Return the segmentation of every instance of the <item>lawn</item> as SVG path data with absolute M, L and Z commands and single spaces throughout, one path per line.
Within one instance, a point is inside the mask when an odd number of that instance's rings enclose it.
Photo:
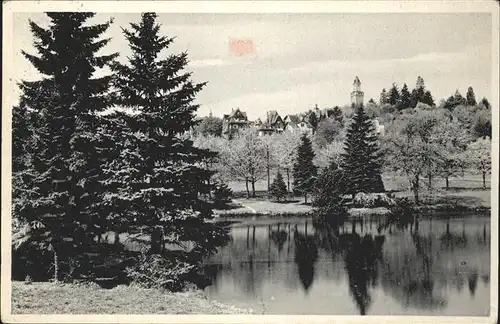
M 482 179 L 481 175 L 470 174 L 466 174 L 463 176 L 450 177 L 449 181 L 450 191 L 457 191 L 470 189 L 475 190 L 482 189 Z M 409 188 L 409 183 L 406 177 L 397 175 L 387 174 L 383 174 L 383 180 L 386 190 L 393 191 L 407 191 Z M 238 198 L 243 197 L 246 195 L 245 183 L 242 181 L 230 181 L 228 184 Z M 264 197 L 267 193 L 267 180 L 258 180 L 255 184 L 256 193 L 258 197 Z M 445 189 L 445 179 L 437 177 L 432 179 L 433 186 L 439 189 Z M 491 184 L 490 179 L 491 175 L 487 175 L 486 182 L 487 188 L 490 188 Z M 422 178 L 421 181 L 423 186 L 427 184 L 426 179 Z
M 215 212 L 221 216 L 226 214 L 239 215 L 248 214 L 271 215 L 300 214 L 309 213 L 312 209 L 309 205 L 304 205 L 304 200 L 299 198 L 286 202 L 276 202 L 259 198 L 248 199 L 244 198 L 234 199 L 233 203 L 239 207 L 226 210 L 216 210 Z
M 31 284 L 27 284 L 15 280 L 12 284 L 12 314 L 19 314 L 240 314 L 251 313 L 251 310 L 240 309 L 209 300 L 199 291 L 180 293 L 165 292 L 158 290 L 126 286 L 119 286 L 112 289 L 103 289 L 99 287 L 69 284 L 56 284 L 48 282 L 35 282 Z

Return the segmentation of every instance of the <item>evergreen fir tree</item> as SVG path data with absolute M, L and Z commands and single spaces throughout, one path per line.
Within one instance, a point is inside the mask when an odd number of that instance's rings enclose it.
M 342 154 L 342 167 L 346 175 L 348 182 L 348 190 L 353 196 L 359 192 L 369 193 L 370 192 L 383 192 L 384 188 L 381 176 L 381 154 L 379 151 L 378 140 L 375 134 L 373 121 L 367 115 L 364 110 L 363 106 L 360 106 L 353 118 L 353 122 L 349 126 L 345 143 L 345 153 Z
M 403 109 L 409 108 L 411 105 L 411 95 L 409 91 L 408 87 L 406 83 L 404 83 L 403 87 L 401 90 L 401 104 L 400 108 Z
M 451 111 L 452 110 L 457 106 L 460 104 L 456 103 L 455 98 L 454 96 L 450 96 L 445 100 L 443 108 L 447 109 Z
M 282 176 L 281 172 L 278 171 L 276 177 L 270 187 L 269 194 L 269 195 L 274 198 L 279 202 L 281 198 L 282 199 L 284 198 L 286 201 L 287 189 L 287 188 Z
M 416 86 L 412 91 L 410 98 L 410 103 L 411 101 L 410 107 L 415 108 L 418 103 L 424 101 L 425 93 L 426 90 L 424 80 L 419 75 L 416 82 Z
M 21 100 L 20 104 L 12 108 L 12 171 L 13 175 L 29 172 L 31 158 L 33 153 L 34 139 L 34 132 L 37 126 L 37 114 L 27 107 L 25 100 Z
M 194 84 L 191 80 L 191 73 L 184 71 L 188 62 L 187 53 L 173 54 L 165 57 L 159 53 L 167 49 L 174 39 L 159 35 L 160 25 L 156 23 L 156 13 L 142 13 L 140 22 L 130 24 L 131 28 L 123 31 L 132 51 L 127 64 L 115 64 L 112 69 L 117 73 L 116 84 L 120 104 L 137 112 L 128 123 L 130 128 L 127 136 L 135 150 L 136 161 L 132 161 L 131 169 L 136 170 L 128 181 L 133 184 L 131 192 L 127 196 L 137 215 L 136 226 L 144 228 L 144 232 L 152 235 L 151 253 L 166 253 L 163 243 L 178 244 L 190 241 L 193 249 L 177 255 L 184 262 L 196 265 L 208 254 L 214 252 L 218 246 L 224 243 L 227 234 L 217 225 L 207 221 L 214 217 L 209 203 L 200 199 L 200 194 L 210 191 L 208 179 L 213 173 L 201 167 L 202 161 L 215 153 L 194 147 L 192 141 L 181 136 L 195 124 L 195 113 L 198 108 L 193 102 L 196 94 L 201 91 L 206 83 Z M 122 185 L 128 187 L 128 182 Z
M 31 164 L 34 144 L 33 139 L 34 139 L 33 132 L 36 127 L 35 120 L 35 114 L 28 109 L 24 101 L 18 105 L 13 107 L 12 112 L 12 199 L 12 214 L 14 219 L 18 218 L 27 204 L 26 203 L 30 198 L 30 189 L 32 186 L 33 172 Z
M 399 90 L 396 84 L 394 82 L 393 84 L 390 90 L 389 89 L 388 103 L 392 105 L 398 105 L 400 101 L 400 95 Z
M 464 105 L 466 104 L 466 100 L 457 89 L 453 97 L 454 97 L 454 101 L 456 105 Z
M 477 105 L 473 88 L 470 85 L 469 87 L 466 94 L 466 101 L 468 106 L 473 106 Z
M 102 117 L 100 123 L 98 131 L 99 139 L 97 147 L 104 162 L 102 165 L 103 177 L 102 184 L 105 194 L 103 197 L 101 207 L 102 214 L 108 216 L 104 219 L 102 219 L 99 225 L 109 231 L 113 231 L 115 235 L 115 243 L 120 243 L 116 239 L 120 233 L 126 230 L 130 234 L 134 234 L 135 219 L 137 218 L 137 212 L 135 207 L 134 192 L 136 188 L 133 180 L 139 171 L 138 167 L 142 160 L 137 147 L 130 133 L 130 126 L 133 122 L 133 117 L 121 112 L 116 112 Z
M 30 20 L 30 27 L 35 39 L 34 44 L 39 56 L 21 52 L 44 77 L 40 80 L 21 82 L 22 97 L 21 101 L 36 114 L 37 125 L 33 135 L 36 140 L 32 147 L 30 179 L 26 179 L 28 195 L 24 207 L 18 216 L 23 222 L 39 224 L 30 228 L 48 236 L 43 239 L 49 241 L 54 251 L 55 267 L 55 279 L 57 279 L 58 255 L 64 238 L 73 237 L 73 247 L 82 246 L 91 241 L 96 230 L 95 219 L 101 217 L 98 213 L 99 193 L 98 185 L 100 172 L 98 156 L 93 148 L 93 138 L 96 131 L 96 112 L 106 109 L 111 103 L 108 93 L 110 77 L 92 78 L 96 70 L 110 64 L 117 54 L 97 56 L 98 52 L 108 43 L 109 39 L 99 39 L 110 25 L 111 21 L 95 25 L 86 24 L 87 20 L 94 16 L 94 13 L 72 12 L 51 12 L 46 14 L 50 20 L 49 28 L 45 29 Z
M 429 90 L 426 90 L 422 99 L 421 102 L 428 105 L 432 107 L 435 106 L 435 103 L 431 93 Z
M 380 97 L 379 101 L 380 105 L 387 104 L 389 102 L 388 95 L 388 94 L 385 88 L 383 88 L 381 94 L 380 93 Z
M 488 98 L 483 97 L 481 101 L 481 103 L 485 108 L 490 109 L 491 106 L 488 100 L 486 99 Z
M 295 192 L 303 195 L 307 204 L 307 197 L 312 188 L 317 174 L 317 170 L 315 165 L 313 164 L 314 154 L 311 141 L 305 133 L 301 137 L 301 142 L 298 146 L 297 157 L 293 170 L 294 182 L 294 190 Z
M 316 132 L 319 122 L 319 120 L 315 112 L 313 111 L 309 111 L 308 118 L 308 120 L 312 128 L 313 134 Z

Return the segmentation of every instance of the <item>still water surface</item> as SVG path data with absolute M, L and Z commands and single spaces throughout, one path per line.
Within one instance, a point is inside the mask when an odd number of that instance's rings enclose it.
M 346 223 L 339 231 L 313 228 L 310 220 L 299 220 L 292 223 L 277 222 L 263 225 L 234 224 L 231 230 L 231 241 L 206 262 L 206 272 L 212 279 L 212 285 L 205 288 L 205 293 L 212 299 L 242 307 L 248 307 L 265 314 L 387 315 L 462 315 L 485 316 L 489 315 L 490 293 L 490 219 L 481 217 L 467 217 L 453 220 L 421 220 L 417 226 L 381 228 L 376 220 Z

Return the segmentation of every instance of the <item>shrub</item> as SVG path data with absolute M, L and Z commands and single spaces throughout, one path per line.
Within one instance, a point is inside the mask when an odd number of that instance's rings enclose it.
M 190 281 L 190 277 L 195 273 L 196 269 L 195 265 L 190 264 L 174 258 L 167 258 L 164 256 L 157 254 L 141 254 L 133 265 L 126 268 L 127 275 L 132 282 L 132 283 L 145 288 L 163 288 L 172 291 L 182 291 Z
M 353 206 L 359 208 L 370 208 L 385 207 L 390 208 L 396 204 L 394 198 L 390 197 L 384 193 L 357 193 L 354 199 Z

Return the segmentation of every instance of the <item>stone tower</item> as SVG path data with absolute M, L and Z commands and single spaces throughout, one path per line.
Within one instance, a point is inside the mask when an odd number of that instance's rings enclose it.
M 351 93 L 351 105 L 356 106 L 356 107 L 362 105 L 363 103 L 364 92 L 361 91 L 361 83 L 358 77 L 356 76 L 353 83 L 353 90 Z

